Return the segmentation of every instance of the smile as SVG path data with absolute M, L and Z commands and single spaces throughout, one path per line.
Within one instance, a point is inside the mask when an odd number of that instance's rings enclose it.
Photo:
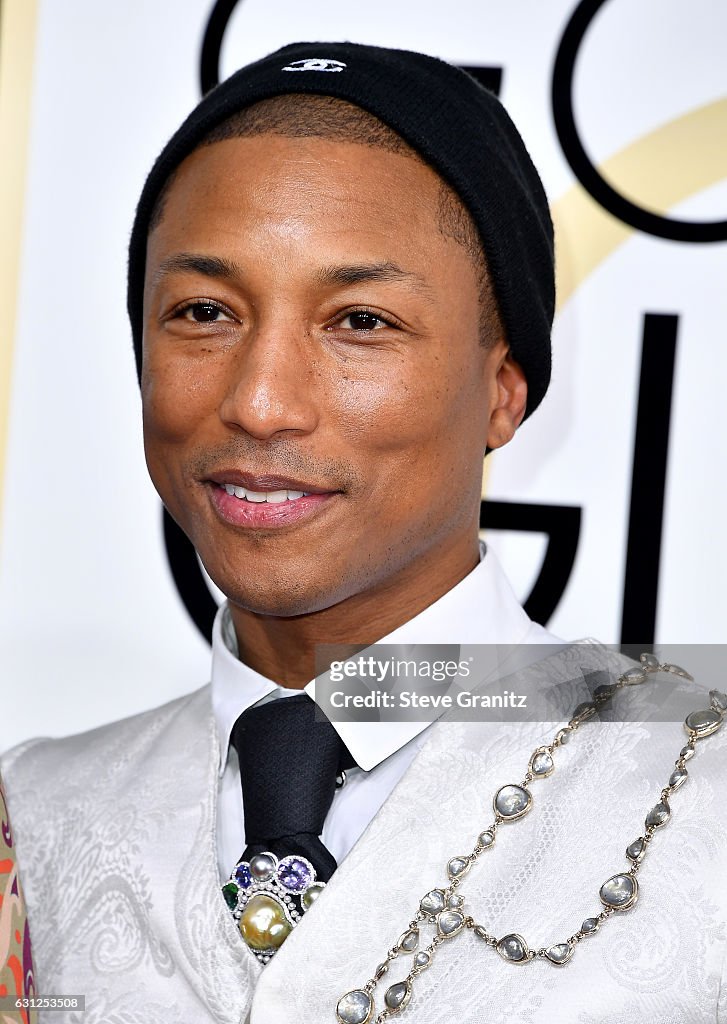
M 310 519 L 321 512 L 338 492 L 307 492 L 300 490 L 278 488 L 274 490 L 254 490 L 240 485 L 227 482 L 210 482 L 208 492 L 217 515 L 228 524 L 248 529 L 270 529 L 291 526 Z

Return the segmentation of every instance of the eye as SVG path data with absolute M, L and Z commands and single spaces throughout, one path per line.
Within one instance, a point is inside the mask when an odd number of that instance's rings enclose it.
M 202 324 L 205 323 L 212 323 L 231 320 L 232 318 L 223 308 L 211 302 L 198 301 L 179 308 L 174 315 L 175 317 Z
M 369 311 L 362 310 L 349 313 L 346 317 L 339 321 L 339 326 L 356 331 L 371 331 L 391 326 L 388 322 L 381 317 Z

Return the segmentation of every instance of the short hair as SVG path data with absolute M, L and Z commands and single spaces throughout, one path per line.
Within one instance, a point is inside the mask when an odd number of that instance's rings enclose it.
M 333 97 L 314 94 L 285 94 L 257 102 L 232 114 L 213 128 L 200 142 L 198 148 L 229 139 L 271 134 L 292 137 L 313 137 L 365 145 L 404 155 L 430 166 L 400 135 L 369 112 L 349 102 Z M 479 330 L 481 343 L 487 347 L 504 334 L 498 305 L 493 289 L 484 247 L 479 232 L 469 211 L 453 188 L 440 176 L 437 213 L 437 225 L 442 235 L 455 241 L 465 250 L 477 274 L 480 307 Z M 177 167 L 166 181 L 157 198 L 149 220 L 149 234 L 162 219 L 166 198 L 178 171 Z

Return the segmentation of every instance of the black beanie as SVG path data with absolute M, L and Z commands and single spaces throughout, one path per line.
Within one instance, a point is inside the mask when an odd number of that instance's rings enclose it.
M 527 416 L 539 405 L 550 381 L 550 334 L 554 310 L 554 262 L 552 222 L 542 183 L 518 132 L 498 98 L 465 72 L 436 58 L 413 52 L 341 42 L 291 44 L 240 70 L 209 92 L 165 146 L 148 176 L 138 205 L 130 242 L 127 300 L 139 375 L 141 368 L 143 286 L 149 221 L 156 201 L 172 171 L 195 149 L 211 129 L 236 112 L 260 100 L 283 94 L 310 93 L 340 98 L 366 110 L 395 131 L 432 166 L 459 195 L 479 229 L 506 335 L 513 355 L 523 368 L 528 384 Z

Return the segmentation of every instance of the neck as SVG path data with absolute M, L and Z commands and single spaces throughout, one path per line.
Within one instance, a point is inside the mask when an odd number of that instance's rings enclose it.
M 334 605 L 307 614 L 285 617 L 258 614 L 240 606 L 230 604 L 230 611 L 238 642 L 240 660 L 262 675 L 288 688 L 301 689 L 329 665 L 315 654 L 320 644 L 365 647 L 376 642 L 423 611 L 455 586 L 476 567 L 480 558 L 476 537 L 473 542 L 442 557 L 442 549 L 417 558 L 394 577 L 371 589 L 359 592 Z M 330 660 L 340 657 L 340 651 L 330 655 Z

